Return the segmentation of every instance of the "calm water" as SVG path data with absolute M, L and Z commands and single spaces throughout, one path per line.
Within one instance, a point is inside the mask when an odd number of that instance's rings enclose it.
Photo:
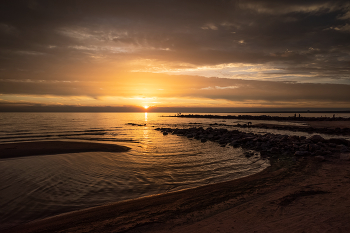
M 148 113 L 0 113 L 0 143 L 9 143 L 25 141 L 48 140 L 91 141 L 95 142 L 114 143 L 130 147 L 131 151 L 120 153 L 94 152 L 90 153 L 70 153 L 66 154 L 23 157 L 0 160 L 0 220 L 1 228 L 5 228 L 25 222 L 66 212 L 138 197 L 174 191 L 237 178 L 259 172 L 269 165 L 267 161 L 261 159 L 257 156 L 249 158 L 244 157 L 242 149 L 223 147 L 211 142 L 202 143 L 197 140 L 171 135 L 163 136 L 159 131 L 153 130 L 157 127 L 193 127 L 193 119 L 158 117 L 166 114 Z M 214 122 L 208 119 L 199 120 L 205 127 Z M 127 123 L 139 124 L 140 126 L 131 125 Z
M 123 145 L 130 147 L 131 151 L 120 153 L 94 152 L 24 157 L 0 160 L 0 229 L 9 227 L 25 222 L 66 212 L 123 200 L 184 189 L 238 178 L 259 172 L 270 165 L 258 156 L 246 158 L 242 149 L 229 147 L 221 147 L 215 143 L 209 142 L 203 143 L 199 141 L 173 135 L 164 136 L 154 129 L 158 127 L 174 127 L 183 128 L 201 126 L 205 128 L 214 123 L 223 123 L 227 126 L 220 126 L 233 130 L 237 123 L 247 123 L 243 120 L 198 119 L 159 117 L 174 114 L 148 113 L 0 113 L 0 143 L 11 143 L 24 141 L 51 140 L 87 141 L 109 143 Z M 240 129 L 256 133 L 268 133 L 291 134 L 312 136 L 308 133 L 258 129 Z M 299 125 L 302 123 L 270 122 L 264 123 L 287 124 Z M 283 116 L 288 116 L 293 114 L 276 114 Z M 310 114 L 318 118 L 321 114 Z M 333 136 L 321 135 L 327 138 Z

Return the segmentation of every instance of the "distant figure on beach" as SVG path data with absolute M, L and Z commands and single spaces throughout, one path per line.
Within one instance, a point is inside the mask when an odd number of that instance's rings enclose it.
M 296 118 L 296 112 L 294 115 L 294 118 Z
M 252 122 L 247 122 L 248 127 L 249 126 L 252 125 Z
M 299 119 L 301 117 L 300 113 L 299 115 Z

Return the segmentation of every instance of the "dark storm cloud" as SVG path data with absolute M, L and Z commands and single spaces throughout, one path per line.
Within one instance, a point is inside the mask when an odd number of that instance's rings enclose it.
M 348 1 L 295 1 L 251 0 L 243 1 L 155 0 L 145 1 L 139 0 L 65 1 L 35 0 L 7 1 L 0 7 L 0 64 L 1 94 L 25 94 L 82 95 L 97 96 L 107 94 L 95 89 L 91 82 L 95 80 L 111 79 L 108 75 L 113 73 L 116 83 L 122 76 L 117 73 L 137 69 L 142 70 L 142 66 L 134 68 L 127 62 L 149 59 L 176 67 L 193 66 L 207 66 L 232 63 L 267 64 L 271 67 L 278 67 L 293 81 L 296 76 L 310 76 L 309 81 L 318 82 L 319 77 L 350 84 L 350 5 Z M 347 97 L 348 85 L 313 86 L 267 82 L 268 90 L 289 90 L 285 96 L 283 92 L 275 91 L 275 96 L 269 91 L 256 90 L 249 92 L 252 99 L 272 100 L 284 97 L 288 101 L 301 95 L 293 94 L 300 91 L 305 98 L 334 101 L 344 101 L 339 93 Z M 241 89 L 224 88 L 225 79 L 215 79 L 216 84 L 202 86 L 183 95 L 234 100 L 245 100 L 249 98 L 243 92 L 238 95 L 233 93 Z M 334 97 L 327 94 L 324 98 L 321 93 L 327 93 L 324 88 L 328 88 Z M 173 80 L 181 80 L 181 76 L 174 76 Z M 233 86 L 238 83 L 228 83 L 227 87 Z M 118 91 L 123 92 L 121 83 Z M 18 83 L 13 80 L 23 80 Z
M 349 56 L 349 48 L 350 30 L 347 26 L 350 17 L 346 17 L 350 9 L 347 1 L 187 1 L 105 1 L 33 1 L 7 1 L 1 9 L 0 30 L 2 34 L 0 46 L 5 50 L 16 51 L 20 50 L 52 53 L 49 46 L 56 46 L 62 49 L 74 46 L 98 46 L 106 42 L 116 45 L 137 45 L 141 47 L 160 49 L 170 48 L 168 51 L 157 50 L 153 53 L 148 50 L 136 54 L 141 57 L 180 61 L 196 64 L 216 64 L 234 62 L 244 62 L 261 63 L 278 60 L 297 63 L 304 62 L 311 62 L 316 60 L 315 54 L 308 53 L 310 47 L 320 50 L 319 54 L 324 55 L 330 53 L 340 57 Z M 288 56 L 284 53 L 287 49 L 293 53 Z

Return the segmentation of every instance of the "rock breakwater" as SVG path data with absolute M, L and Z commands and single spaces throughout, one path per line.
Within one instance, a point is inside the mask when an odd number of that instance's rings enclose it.
M 260 116 L 244 115 L 227 115 L 223 116 L 219 115 L 208 115 L 190 114 L 186 115 L 182 114 L 178 114 L 174 116 L 166 116 L 169 117 L 173 117 L 194 118 L 200 118 L 221 119 L 230 119 L 251 120 L 265 120 L 286 121 L 350 121 L 350 118 L 338 117 L 305 117 L 298 115 L 291 116 L 285 117 L 279 116 L 259 115 Z
M 350 141 L 342 138 L 337 138 L 325 139 L 319 135 L 314 135 L 308 138 L 304 136 L 286 135 L 274 134 L 268 133 L 264 135 L 244 132 L 237 130 L 231 130 L 209 127 L 205 129 L 202 127 L 195 127 L 186 129 L 160 128 L 154 129 L 162 132 L 163 135 L 172 134 L 189 138 L 193 138 L 202 142 L 211 141 L 215 142 L 223 146 L 228 146 L 239 147 L 260 152 L 261 157 L 272 157 L 287 156 L 293 158 L 309 156 L 313 156 L 320 160 L 323 160 L 330 156 L 338 156 L 350 153 Z M 247 157 L 251 156 L 252 152 L 246 154 Z

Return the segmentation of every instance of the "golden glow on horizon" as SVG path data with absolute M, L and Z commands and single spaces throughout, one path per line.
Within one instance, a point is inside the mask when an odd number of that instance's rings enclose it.
M 150 107 L 147 105 L 145 105 L 144 108 L 147 109 Z

